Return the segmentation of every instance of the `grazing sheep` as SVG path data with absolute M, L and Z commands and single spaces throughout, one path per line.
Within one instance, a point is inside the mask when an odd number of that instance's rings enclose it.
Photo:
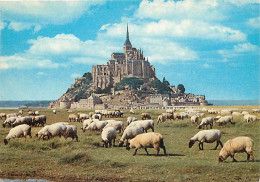
M 139 134 L 143 133 L 144 131 L 143 127 L 140 125 L 136 125 L 134 126 L 129 126 L 125 129 L 121 138 L 119 141 L 119 145 L 120 147 L 123 146 L 124 142 L 124 140 L 127 140 L 127 144 L 128 143 L 128 139 L 132 139 L 133 138 Z
M 35 126 L 40 126 L 38 125 L 44 126 L 46 123 L 46 119 L 47 119 L 46 115 L 39 115 L 41 116 L 36 116 L 33 118 L 32 125 Z
M 51 125 L 47 125 L 40 130 L 36 135 L 40 140 L 41 136 L 43 139 L 47 136 L 48 140 L 51 137 L 59 136 L 60 137 L 65 135 L 67 128 L 65 125 L 68 125 L 68 123 L 55 123 Z
M 205 117 L 207 118 L 203 118 L 199 126 L 198 127 L 199 129 L 204 128 L 205 124 L 206 126 L 207 128 L 209 124 L 211 129 L 212 129 L 213 125 L 213 118 L 211 117 Z
M 168 120 L 174 120 L 174 113 L 163 113 L 162 116 L 163 114 L 166 118 L 166 120 L 170 119 Z
M 191 117 L 191 122 L 193 123 L 197 123 L 198 125 L 199 120 L 199 116 L 195 115 Z
M 86 129 L 86 130 L 97 131 L 95 130 L 102 131 L 102 129 L 109 123 L 106 121 L 95 121 L 91 123 Z
M 210 143 L 212 143 L 216 141 L 217 143 L 216 147 L 214 149 L 215 151 L 220 143 L 221 147 L 223 147 L 223 146 L 221 141 L 220 141 L 222 134 L 223 133 L 219 130 L 213 129 L 215 130 L 204 130 L 200 131 L 190 139 L 189 144 L 189 148 L 191 148 L 197 140 L 199 142 L 199 146 L 198 144 L 200 150 L 203 150 L 203 142 Z
M 180 113 L 181 119 L 188 118 L 188 113 L 184 112 L 182 112 Z
M 69 123 L 70 122 L 74 121 L 75 122 L 79 121 L 79 119 L 77 115 L 73 114 L 69 114 L 68 119 Z
M 174 114 L 175 110 L 176 109 L 168 109 L 167 108 L 166 113 Z
M 5 138 L 4 140 L 4 144 L 7 145 L 9 140 L 13 138 L 17 138 L 24 137 L 26 138 L 27 135 L 31 137 L 32 137 L 31 134 L 31 128 L 30 126 L 26 124 L 22 124 L 22 125 L 17 126 L 11 129 L 8 134 Z
M 139 120 L 137 118 L 133 117 L 128 117 L 127 120 L 127 125 L 128 125 L 133 122 Z
M 157 121 L 157 125 L 158 125 L 160 121 L 161 123 L 166 121 L 167 116 L 162 114 L 158 116 Z
M 89 117 L 92 117 L 93 114 L 94 116 L 95 112 L 89 112 L 88 116 L 89 114 Z
M 12 125 L 16 120 L 18 117 L 10 117 L 6 119 L 2 125 L 4 128 L 7 124 L 10 128 L 11 125 L 12 127 Z
M 104 128 L 104 129 L 108 127 L 113 127 L 117 130 L 115 131 L 119 131 L 120 134 L 121 132 L 124 128 L 124 123 L 121 121 L 114 121 L 112 122 L 108 122 L 108 123 Z
M 142 121 L 143 120 L 147 119 L 151 119 L 151 118 L 150 114 L 146 113 L 142 113 L 141 116 Z
M 51 111 L 54 113 L 52 114 L 56 114 L 57 111 L 55 110 Z
M 232 112 L 232 115 L 237 117 L 242 116 L 243 116 L 243 114 L 239 112 Z
M 103 144 L 103 147 L 104 145 L 107 149 L 109 143 L 109 147 L 111 147 L 112 143 L 112 139 L 113 141 L 113 146 L 115 146 L 116 133 L 116 129 L 113 127 L 105 127 L 102 132 L 101 135 L 102 140 Z
M 232 113 L 232 111 L 224 109 L 225 110 L 221 110 L 220 113 L 222 115 L 231 115 Z
M 40 115 L 39 111 L 35 111 L 34 114 L 34 116 L 39 116 Z
M 31 126 L 33 122 L 33 117 L 20 117 L 16 118 L 16 119 L 12 124 L 13 127 L 23 124 L 26 124 Z
M 19 110 L 18 113 L 19 116 L 22 116 L 23 114 L 23 110 Z
M 177 112 L 175 113 L 174 114 L 174 119 L 182 119 L 181 115 L 179 115 L 181 114 Z
M 6 118 L 14 117 L 18 117 L 18 114 L 16 113 L 12 113 L 10 114 L 6 114 Z
M 92 122 L 97 121 L 99 121 L 91 118 L 90 119 L 84 120 L 83 123 L 83 127 L 81 128 L 84 133 L 86 129 Z
M 217 114 L 218 113 L 217 110 L 213 109 L 207 111 L 209 112 L 207 113 L 212 114 Z
M 216 122 L 217 124 L 218 122 L 220 126 L 224 124 L 226 124 L 230 122 L 231 124 L 235 124 L 235 122 L 233 122 L 233 117 L 231 116 L 226 116 L 219 118 Z
M 132 122 L 128 127 L 136 125 L 139 125 L 140 124 L 146 132 L 146 134 L 148 129 L 152 129 L 153 133 L 154 131 L 154 121 L 152 120 L 137 120 L 139 121 Z
M 242 112 L 242 113 L 245 117 L 245 115 L 249 115 L 249 112 L 245 111 Z
M 0 119 L 6 119 L 7 115 L 6 117 L 6 113 L 0 113 Z
M 93 114 L 92 117 L 92 119 L 96 119 L 101 120 L 102 119 L 102 115 L 100 114 Z
M 225 160 L 230 156 L 231 156 L 233 162 L 236 162 L 236 160 L 234 157 L 235 153 L 246 152 L 247 154 L 247 161 L 249 161 L 251 155 L 252 161 L 254 161 L 253 148 L 254 143 L 252 139 L 248 137 L 244 136 L 240 136 L 238 137 L 237 137 L 227 141 L 224 145 L 219 154 L 218 160 L 220 161 L 218 162 L 222 162 Z
M 260 109 L 253 109 L 251 110 L 255 113 L 259 113 L 260 111 Z
M 203 113 L 197 113 L 196 115 L 200 118 L 204 117 L 205 114 Z
M 247 122 L 254 122 L 259 119 L 254 115 L 251 115 L 247 114 L 249 115 L 244 115 L 244 121 Z
M 63 133 L 63 137 L 66 139 L 69 137 L 73 139 L 76 138 L 77 143 L 78 142 L 77 129 L 77 127 L 73 125 L 63 125 L 66 127 L 66 131 Z
M 164 155 L 168 155 L 166 153 L 166 149 L 164 145 L 163 138 L 163 137 L 160 133 L 148 132 L 150 133 L 145 133 L 137 135 L 135 138 L 131 139 L 129 143 L 126 145 L 126 149 L 129 150 L 135 148 L 136 148 L 134 153 L 133 156 L 135 156 L 137 152 L 138 149 L 143 148 L 144 148 L 148 156 L 149 154 L 146 148 L 155 148 L 157 151 L 157 156 L 159 155 L 160 149 L 161 147 L 164 151 Z
M 135 114 L 135 111 L 132 109 L 130 109 L 130 114 Z

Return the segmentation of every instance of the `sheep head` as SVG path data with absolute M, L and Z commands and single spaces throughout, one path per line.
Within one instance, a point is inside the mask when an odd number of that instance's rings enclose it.
M 189 143 L 189 148 L 190 148 L 194 145 L 195 141 L 194 140 L 190 140 Z

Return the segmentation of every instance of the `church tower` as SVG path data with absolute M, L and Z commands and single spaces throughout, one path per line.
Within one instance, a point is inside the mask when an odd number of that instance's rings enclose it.
M 127 23 L 127 28 L 126 39 L 123 47 L 124 53 L 127 59 L 127 52 L 132 51 L 132 47 L 131 43 L 129 39 L 128 25 Z

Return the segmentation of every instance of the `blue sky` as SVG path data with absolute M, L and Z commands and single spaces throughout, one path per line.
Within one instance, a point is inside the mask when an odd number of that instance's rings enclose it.
M 187 93 L 204 94 L 208 100 L 216 99 L 227 100 L 248 100 L 259 99 L 259 57 L 260 47 L 259 39 L 260 21 L 258 0 L 189 0 L 177 1 L 171 0 L 165 1 L 161 0 L 121 1 L 90 0 L 89 1 L 0 1 L 0 84 L 0 100 L 57 100 L 73 83 L 75 78 L 81 76 L 86 72 L 91 72 L 92 65 L 101 64 L 106 64 L 112 52 L 122 52 L 126 31 L 126 24 L 129 23 L 130 39 L 133 47 L 142 48 L 145 55 L 156 69 L 156 74 L 159 79 L 165 77 L 173 85 L 184 84 Z

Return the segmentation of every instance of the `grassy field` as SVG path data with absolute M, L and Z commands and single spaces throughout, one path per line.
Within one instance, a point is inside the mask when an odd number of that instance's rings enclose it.
M 157 150 L 153 149 L 148 149 L 150 156 L 147 156 L 143 149 L 138 150 L 137 156 L 132 156 L 134 150 L 127 151 L 124 147 L 103 148 L 101 141 L 100 132 L 92 132 L 88 131 L 84 133 L 80 129 L 83 123 L 71 123 L 78 127 L 79 142 L 73 141 L 69 138 L 66 140 L 63 138 L 54 138 L 47 141 L 38 140 L 35 136 L 31 139 L 27 138 L 15 139 L 11 140 L 9 144 L 5 146 L 2 141 L 11 128 L 4 128 L 0 125 L 0 178 L 8 178 L 17 177 L 21 179 L 31 178 L 46 179 L 57 181 L 85 180 L 100 181 L 259 181 L 260 171 L 260 134 L 260 122 L 249 123 L 245 123 L 242 118 L 234 118 L 235 126 L 228 124 L 225 126 L 214 125 L 213 128 L 220 129 L 224 133 L 221 140 L 223 144 L 229 139 L 239 136 L 250 136 L 254 141 L 254 148 L 255 162 L 246 162 L 246 153 L 240 153 L 236 154 L 237 163 L 232 163 L 230 157 L 223 163 L 218 163 L 217 157 L 220 150 L 220 145 L 217 150 L 212 150 L 216 144 L 204 144 L 204 150 L 200 151 L 197 143 L 190 149 L 188 146 L 189 139 L 198 132 L 197 125 L 191 123 L 189 118 L 182 121 L 169 121 L 155 126 L 155 131 L 160 133 L 164 136 L 164 140 L 168 155 L 164 157 L 162 149 L 160 156 L 155 156 Z M 67 121 L 68 114 L 66 110 L 59 110 L 55 116 L 51 110 L 40 110 L 40 113 L 46 115 L 48 124 Z M 154 119 L 165 110 L 136 110 L 136 114 L 132 115 L 140 118 L 141 112 L 147 112 L 151 114 Z M 258 106 L 235 106 L 236 109 L 242 108 L 247 111 Z M 124 118 L 116 119 L 126 122 L 126 118 L 130 116 L 129 111 L 124 110 Z M 33 136 L 41 129 L 38 127 L 32 127 L 32 134 Z M 0 110 L 0 112 L 10 113 L 18 111 L 16 110 Z M 228 108 L 226 107 L 213 107 L 217 109 Z M 118 134 L 117 139 L 120 139 L 121 134 Z M 73 114 L 79 111 L 73 110 Z M 89 111 L 82 111 L 88 114 Z M 256 114 L 260 119 L 260 114 Z M 207 114 L 207 116 L 217 116 L 211 115 Z

